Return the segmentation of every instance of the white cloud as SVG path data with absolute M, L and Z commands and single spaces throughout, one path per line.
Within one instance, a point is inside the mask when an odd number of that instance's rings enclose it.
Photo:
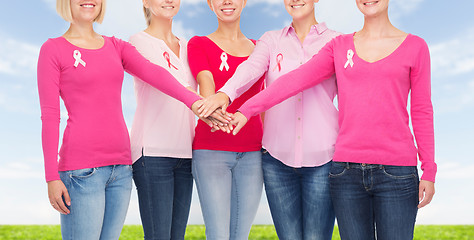
M 53 10 L 57 9 L 56 8 L 56 0 L 43 0 L 43 2 L 44 2 Z
M 41 159 L 28 159 L 24 160 L 20 161 L 8 162 L 0 162 L 0 179 L 39 179 L 37 180 L 43 179 L 44 175 L 42 166 L 43 160 Z
M 9 36 L 0 38 L 0 73 L 16 76 L 26 76 L 34 74 L 36 71 L 36 67 L 37 59 L 39 52 L 40 47 L 20 40 L 7 37 Z
M 284 9 L 284 8 L 283 4 L 272 4 L 274 5 L 269 4 L 265 6 L 264 6 L 262 10 L 262 15 L 267 15 L 276 18 L 281 16 L 282 15 L 282 11 L 277 11 L 280 9 Z
M 185 28 L 185 23 L 182 23 L 184 22 L 178 20 L 174 20 L 173 23 L 173 32 L 176 36 L 183 37 L 188 40 L 192 37 L 196 35 L 195 31 L 192 29 Z
M 432 70 L 435 75 L 440 76 L 450 76 L 467 73 L 474 71 L 474 28 L 463 32 L 463 33 L 447 41 L 430 45 L 432 64 Z
M 438 167 L 437 178 L 438 179 L 442 181 L 451 180 L 466 180 L 469 182 L 474 183 L 474 175 L 472 174 L 474 171 L 474 164 L 462 164 L 458 162 L 449 162 L 445 163 L 441 163 L 443 164 L 438 163 Z
M 472 75 L 474 72 L 474 28 L 471 28 L 454 37 L 443 42 L 435 43 L 430 45 L 433 85 L 433 94 L 437 96 L 437 110 L 438 114 L 447 114 L 464 111 L 474 106 L 474 79 Z
M 391 13 L 392 13 L 397 16 L 414 12 L 416 10 L 417 10 L 420 5 L 425 0 L 396 0 L 394 1 L 390 1 L 390 7 Z
M 265 3 L 275 5 L 282 5 L 283 7 L 283 0 L 247 0 L 247 6 L 251 6 L 255 4 L 261 3 Z
M 335 1 L 327 0 L 323 0 L 318 2 L 315 6 L 316 10 L 316 17 L 319 22 L 326 22 L 329 28 L 344 33 L 349 33 L 360 30 L 363 25 L 363 16 L 358 9 L 356 5 L 354 0 L 341 0 Z
M 107 7 L 106 14 L 104 20 L 102 24 L 98 24 L 96 28 L 97 32 L 109 36 L 115 36 L 124 40 L 128 40 L 129 37 L 134 34 L 145 29 L 146 25 L 145 17 L 143 16 L 142 7 L 142 1 L 118 0 L 107 1 Z

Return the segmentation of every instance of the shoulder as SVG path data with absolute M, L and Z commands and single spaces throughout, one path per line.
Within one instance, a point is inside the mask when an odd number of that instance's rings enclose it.
M 128 42 L 114 36 L 109 37 L 107 36 L 103 36 L 104 39 L 107 44 L 108 42 L 112 44 L 117 48 L 119 49 L 124 47 L 125 46 L 129 46 L 130 44 Z
M 428 49 L 428 45 L 424 39 L 416 35 L 410 34 L 408 34 L 406 40 L 408 44 L 409 42 L 410 47 L 425 49 Z
M 211 49 L 213 49 L 212 43 L 213 43 L 210 39 L 205 36 L 193 36 L 187 43 L 187 50 L 190 51 L 203 51 L 204 49 L 207 51 L 209 51 Z
M 340 34 L 334 37 L 328 44 L 330 44 L 334 47 L 341 47 L 345 48 L 349 47 L 353 45 L 353 33 L 349 33 L 351 34 Z
M 349 42 L 353 41 L 353 39 L 354 33 L 350 33 L 348 34 L 341 34 L 335 37 L 334 40 L 340 42 Z
M 288 27 L 284 27 L 286 28 L 275 30 L 265 32 L 259 40 L 265 41 L 268 42 L 272 42 L 276 41 L 283 36 L 288 32 Z
M 48 58 L 55 59 L 60 59 L 59 56 L 61 52 L 61 48 L 65 43 L 66 45 L 66 40 L 61 37 L 56 37 L 58 38 L 51 38 L 44 42 L 41 47 L 39 57 L 40 55 L 40 59 L 44 59 Z
M 195 36 L 193 37 L 188 41 L 188 45 L 197 45 L 206 44 L 206 46 L 209 42 L 209 39 L 205 36 Z
M 56 38 L 50 38 L 42 44 L 41 49 L 41 51 L 53 51 L 57 50 L 58 46 L 62 44 L 60 43 L 65 40 L 62 39 L 62 37 L 58 37 Z
M 139 32 L 133 35 L 129 38 L 129 43 L 131 43 L 133 45 L 137 44 L 141 42 L 146 41 L 146 39 L 147 39 L 145 34 L 142 30 L 142 32 Z
M 342 33 L 328 28 L 327 30 L 323 32 L 323 34 L 331 38 L 333 38 L 337 37 L 341 35 L 345 35 Z

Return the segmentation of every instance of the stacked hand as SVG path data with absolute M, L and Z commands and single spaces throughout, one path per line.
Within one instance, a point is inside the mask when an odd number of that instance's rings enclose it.
M 244 115 L 239 112 L 233 114 L 226 112 L 227 107 L 229 104 L 229 97 L 225 93 L 219 92 L 206 98 L 195 102 L 192 106 L 193 112 L 202 120 L 212 128 L 211 131 L 215 131 L 220 130 L 227 133 L 233 132 L 233 135 L 236 135 L 245 124 L 248 120 Z

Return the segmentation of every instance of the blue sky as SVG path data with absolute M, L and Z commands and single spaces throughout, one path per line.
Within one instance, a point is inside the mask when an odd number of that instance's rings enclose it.
M 432 89 L 435 119 L 436 158 L 438 169 L 435 198 L 430 205 L 419 212 L 417 224 L 474 224 L 474 190 L 474 157 L 470 151 L 474 146 L 474 24 L 472 17 L 473 1 L 460 0 L 453 4 L 443 1 L 417 0 L 391 0 L 390 13 L 393 24 L 404 31 L 420 36 L 429 43 L 432 59 Z M 40 137 L 41 129 L 40 113 L 36 85 L 36 64 L 40 46 L 47 38 L 60 36 L 69 26 L 55 13 L 55 0 L 23 0 L 4 3 L 0 11 L 0 224 L 59 224 L 59 216 L 49 205 L 43 170 L 43 162 Z M 290 23 L 291 19 L 284 9 L 283 0 L 249 0 L 242 16 L 241 28 L 248 37 L 257 39 L 266 31 L 282 28 Z M 113 35 L 125 39 L 146 27 L 141 8 L 141 0 L 109 0 L 104 23 L 95 27 L 98 32 L 105 35 Z M 217 27 L 214 14 L 210 11 L 204 0 L 182 0 L 180 13 L 175 17 L 174 28 L 175 34 L 189 39 L 194 35 L 207 35 Z M 316 17 L 319 22 L 326 22 L 330 28 L 345 33 L 355 32 L 362 27 L 363 18 L 356 7 L 354 0 L 321 0 L 316 6 Z M 126 122 L 130 128 L 135 106 L 131 76 L 127 75 L 124 80 L 123 105 Z M 136 192 L 132 192 L 132 198 L 126 224 L 139 224 L 138 207 Z M 264 194 L 255 223 L 270 224 L 271 220 Z M 191 224 L 202 223 L 198 197 L 194 194 L 190 219 Z M 68 114 L 62 110 L 62 130 Z

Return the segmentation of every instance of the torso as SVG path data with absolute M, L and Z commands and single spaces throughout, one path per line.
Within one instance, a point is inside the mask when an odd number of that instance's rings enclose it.
M 166 157 L 185 158 L 192 158 L 191 147 L 194 135 L 195 118 L 194 115 L 187 107 L 177 100 L 156 89 L 150 85 L 135 77 L 134 84 L 137 102 L 137 106 L 131 130 L 131 142 L 132 160 L 135 161 L 142 156 Z M 135 46 L 140 53 L 151 62 L 164 68 L 170 72 L 179 83 L 196 91 L 196 87 L 187 62 L 187 45 L 186 41 L 175 38 L 179 43 L 171 44 L 144 31 L 133 35 L 130 39 L 130 43 Z M 178 47 L 177 53 L 169 46 Z
M 246 52 L 235 52 L 229 53 L 218 45 L 208 37 L 199 37 L 195 36 L 188 42 L 189 58 L 189 64 L 194 76 L 204 71 L 208 71 L 212 74 L 215 86 L 214 92 L 222 87 L 232 76 L 238 66 L 248 58 L 248 55 L 242 56 L 236 56 L 232 54 L 242 54 Z M 239 134 L 235 136 L 218 131 L 211 134 L 209 126 L 200 120 L 196 128 L 196 132 L 193 144 L 193 150 L 200 149 L 241 152 L 256 151 L 260 150 L 263 132 L 261 120 L 259 116 L 253 116 Z M 264 77 L 262 77 L 248 90 L 238 98 L 233 101 L 231 105 L 226 110 L 232 113 L 236 111 L 245 101 L 261 91 Z M 200 48 L 200 52 L 195 50 Z M 249 39 L 249 43 L 253 44 Z

